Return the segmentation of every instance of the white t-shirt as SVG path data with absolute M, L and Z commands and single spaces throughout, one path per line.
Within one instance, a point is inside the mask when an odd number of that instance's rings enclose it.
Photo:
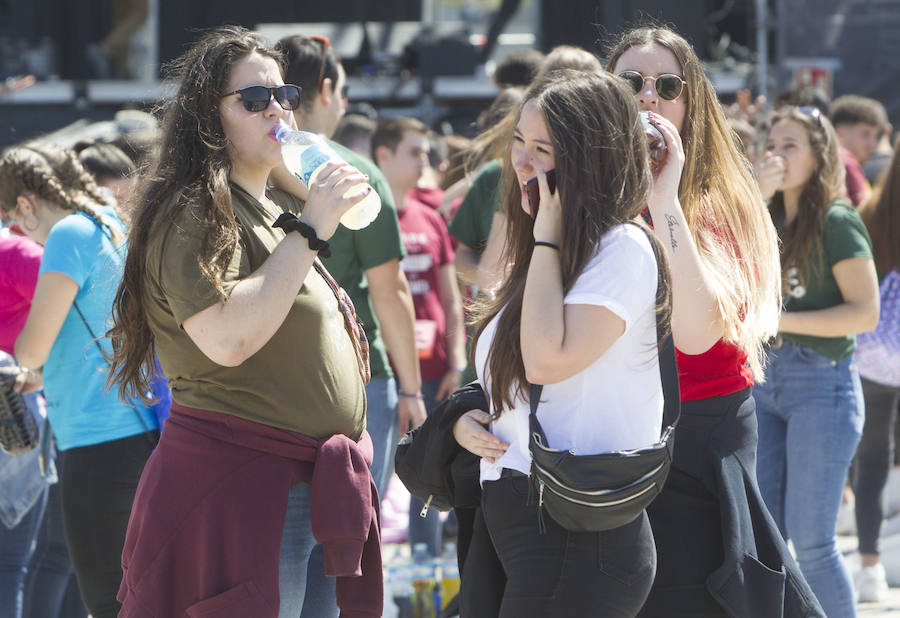
M 659 371 L 655 312 L 657 280 L 657 266 L 652 247 L 644 232 L 632 225 L 618 225 L 602 236 L 599 250 L 591 259 L 564 299 L 565 304 L 595 305 L 605 307 L 625 321 L 625 332 L 596 361 L 570 378 L 544 387 L 537 413 L 551 448 L 572 450 L 581 455 L 644 447 L 659 442 L 664 402 Z M 517 400 L 513 410 L 506 409 L 490 426 L 491 432 L 510 445 L 506 453 L 492 464 L 481 459 L 481 482 L 499 479 L 502 468 L 511 468 L 529 474 L 531 460 L 528 444 L 530 406 L 528 400 Z M 486 393 L 490 393 L 490 376 L 486 366 L 488 351 L 496 329 L 496 318 L 485 328 L 476 348 L 476 373 Z

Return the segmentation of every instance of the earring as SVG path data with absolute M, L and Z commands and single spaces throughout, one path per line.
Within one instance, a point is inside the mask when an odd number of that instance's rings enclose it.
M 33 232 L 39 228 L 40 224 L 40 219 L 37 215 L 33 214 L 29 215 L 34 219 L 35 222 L 33 226 L 30 226 L 27 222 L 27 212 L 26 217 L 22 222 L 23 227 L 26 231 Z

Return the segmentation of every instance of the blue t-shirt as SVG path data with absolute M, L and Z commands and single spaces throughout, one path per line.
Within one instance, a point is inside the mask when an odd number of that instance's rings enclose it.
M 112 350 L 105 334 L 110 327 L 113 301 L 122 275 L 126 251 L 123 243 L 116 247 L 108 233 L 84 213 L 74 213 L 63 218 L 53 226 L 47 239 L 40 267 L 40 274 L 51 272 L 65 274 L 78 285 L 78 291 L 43 368 L 43 377 L 47 414 L 61 450 L 101 443 L 138 434 L 157 427 L 155 416 L 145 405 L 120 402 L 116 387 L 106 391 L 105 384 L 109 368 L 92 336 L 101 337 L 97 341 L 108 356 Z M 111 208 L 103 208 L 102 212 L 105 222 L 115 227 L 124 239 L 123 227 Z

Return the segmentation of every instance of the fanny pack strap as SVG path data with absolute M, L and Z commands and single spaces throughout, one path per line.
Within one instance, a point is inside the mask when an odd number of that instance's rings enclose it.
M 661 441 L 666 440 L 679 421 L 681 413 L 680 394 L 674 344 L 671 328 L 666 328 L 661 315 L 656 313 L 656 330 L 657 334 L 659 367 L 664 401 L 664 407 L 661 431 Z M 536 414 L 544 385 L 529 384 L 530 390 L 530 405 L 529 424 L 531 432 L 540 436 L 545 446 L 549 447 L 546 436 Z M 650 237 L 651 232 L 634 221 L 627 222 L 635 226 L 647 235 L 657 263 L 658 279 L 656 302 L 657 308 L 661 305 L 667 289 L 666 282 L 660 262 L 660 257 L 656 245 Z

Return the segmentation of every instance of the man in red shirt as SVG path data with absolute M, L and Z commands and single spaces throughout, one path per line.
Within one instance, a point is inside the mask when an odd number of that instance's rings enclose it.
M 870 158 L 878 145 L 878 141 L 887 124 L 886 111 L 881 103 L 873 99 L 855 95 L 845 95 L 834 100 L 829 109 L 829 116 L 837 133 L 841 148 L 841 157 L 847 173 L 846 180 L 848 196 L 853 204 L 858 206 L 868 195 L 871 189 L 864 174 L 862 167 Z
M 397 211 L 402 240 L 407 254 L 401 264 L 407 278 L 413 298 L 416 320 L 416 340 L 426 410 L 430 413 L 435 406 L 460 386 L 462 374 L 466 366 L 465 339 L 462 305 L 457 284 L 453 250 L 445 222 L 434 209 L 416 200 L 411 193 L 428 164 L 429 143 L 427 126 L 412 118 L 397 117 L 380 120 L 372 137 L 372 156 L 390 185 Z M 410 512 L 410 541 L 428 542 L 431 554 L 437 556 L 440 548 L 440 522 L 434 509 L 429 511 L 429 519 L 423 523 L 417 513 L 422 505 L 414 499 Z

